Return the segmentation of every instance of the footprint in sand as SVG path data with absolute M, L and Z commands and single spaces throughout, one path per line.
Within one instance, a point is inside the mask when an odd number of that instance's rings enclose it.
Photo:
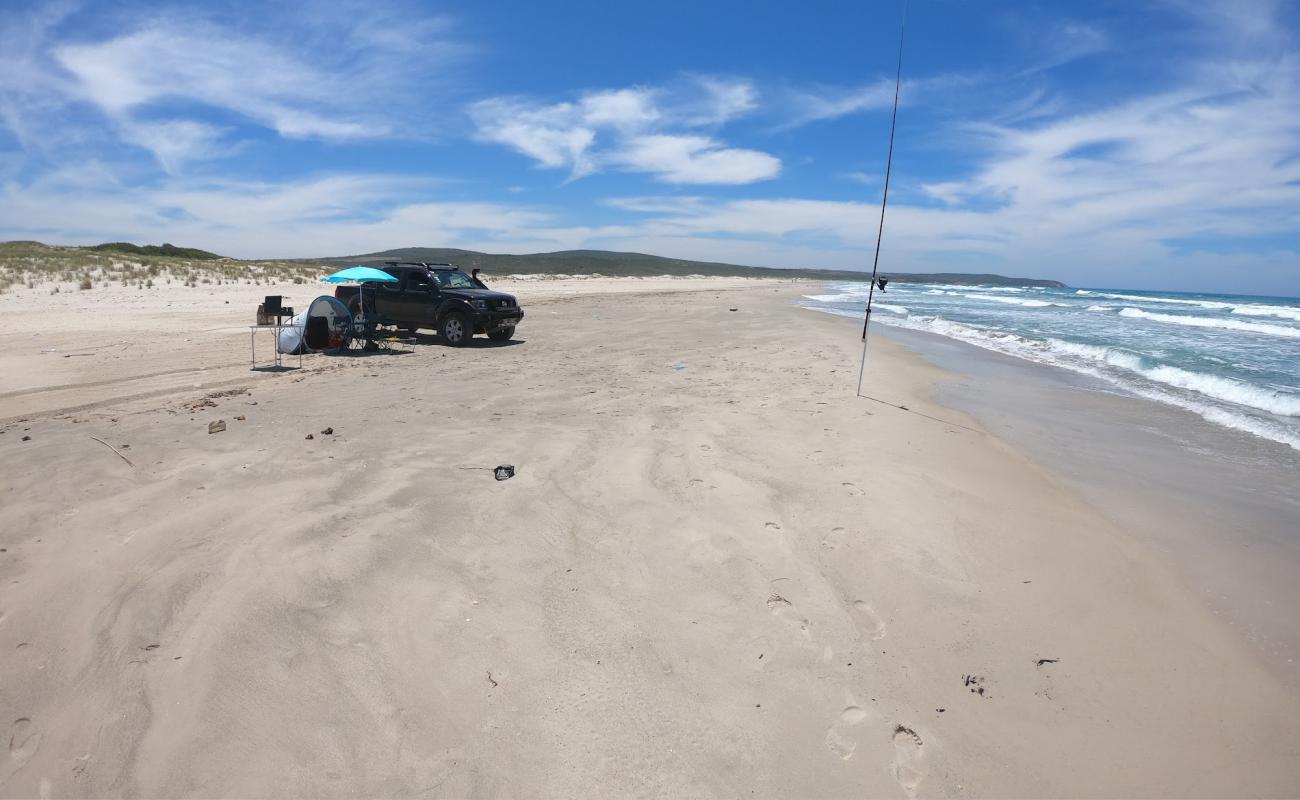
M 19 766 L 25 764 L 35 753 L 39 747 L 41 740 L 41 734 L 37 732 L 29 718 L 23 717 L 13 721 L 8 747 L 10 758 Z
M 836 722 L 828 731 L 826 737 L 826 743 L 831 752 L 846 761 L 851 758 L 857 746 L 857 741 L 852 729 L 861 724 L 868 716 L 866 711 L 855 705 L 851 705 L 843 709 Z
M 900 724 L 895 726 L 892 736 L 892 740 L 896 755 L 892 761 L 894 777 L 909 796 L 915 796 L 916 791 L 924 777 L 924 773 L 921 769 L 921 760 L 923 753 L 923 739 L 911 728 Z
M 886 636 L 886 626 L 868 602 L 859 600 L 852 603 L 858 625 L 863 632 L 873 640 L 880 640 Z
M 773 614 L 786 620 L 790 623 L 798 626 L 805 638 L 810 637 L 808 620 L 799 616 L 795 611 L 793 603 L 778 593 L 772 593 L 767 599 L 766 604 Z
M 857 487 L 851 483 L 845 482 L 841 485 L 846 488 L 851 496 L 860 497 L 865 495 L 865 491 Z
M 824 549 L 833 550 L 843 546 L 847 533 L 844 527 L 835 527 L 821 540 L 820 544 Z

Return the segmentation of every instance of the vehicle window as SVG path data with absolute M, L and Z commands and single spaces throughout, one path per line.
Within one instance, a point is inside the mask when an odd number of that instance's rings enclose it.
M 406 280 L 406 289 L 413 291 L 427 291 L 432 287 L 432 283 L 426 274 L 412 271 L 407 273 Z
M 444 288 L 465 289 L 472 289 L 477 287 L 469 276 L 461 272 L 443 271 L 435 272 L 435 279 L 440 287 Z

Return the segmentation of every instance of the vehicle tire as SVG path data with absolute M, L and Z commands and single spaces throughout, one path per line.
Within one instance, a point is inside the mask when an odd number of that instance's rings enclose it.
M 508 341 L 513 337 L 515 330 L 514 326 L 505 328 L 499 328 L 489 332 L 487 335 L 490 340 L 499 342 Z
M 462 347 L 468 344 L 473 335 L 473 327 L 467 316 L 458 312 L 453 312 L 444 317 L 439 327 L 439 333 L 446 344 L 455 347 Z

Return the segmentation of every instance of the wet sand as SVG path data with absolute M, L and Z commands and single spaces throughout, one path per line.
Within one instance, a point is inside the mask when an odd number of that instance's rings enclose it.
M 1295 692 L 1300 693 L 1300 496 L 1296 486 L 1300 454 L 1285 445 L 1212 424 L 1189 412 L 1115 391 L 1114 387 L 1093 378 L 1004 356 L 941 337 L 880 326 L 876 330 L 956 374 L 939 385 L 937 395 L 944 403 L 973 413 L 984 426 L 1049 468 L 1116 523 L 1158 548 L 1185 574 L 1207 603 L 1257 649 L 1263 659 Z

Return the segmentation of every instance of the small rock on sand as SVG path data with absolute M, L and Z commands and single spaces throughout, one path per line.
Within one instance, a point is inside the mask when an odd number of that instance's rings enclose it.
M 208 430 L 208 434 L 213 434 L 227 430 L 226 429 L 226 424 L 224 420 L 219 420 L 209 423 Z
M 307 440 L 312 440 L 314 439 L 314 435 L 312 434 L 307 434 L 305 438 Z

